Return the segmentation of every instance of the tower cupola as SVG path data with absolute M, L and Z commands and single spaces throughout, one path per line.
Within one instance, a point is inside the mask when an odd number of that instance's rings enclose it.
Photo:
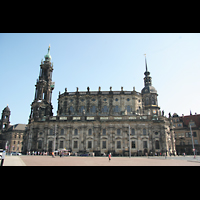
M 51 61 L 52 58 L 50 54 L 50 44 L 48 48 L 48 53 L 44 56 L 46 61 Z

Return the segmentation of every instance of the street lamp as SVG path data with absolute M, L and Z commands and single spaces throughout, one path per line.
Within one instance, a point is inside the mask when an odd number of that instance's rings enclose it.
M 192 131 L 191 124 L 190 127 L 190 132 L 192 140 L 193 149 L 194 155 L 194 159 L 195 157 L 195 151 L 193 139 Z
M 129 158 L 131 158 L 131 147 L 130 134 L 130 125 L 128 125 L 129 133 L 128 132 L 129 140 Z

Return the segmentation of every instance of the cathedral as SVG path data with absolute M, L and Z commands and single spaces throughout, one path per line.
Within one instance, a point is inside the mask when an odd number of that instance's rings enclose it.
M 58 95 L 58 106 L 57 115 L 53 115 L 53 106 L 51 102 L 53 92 L 55 84 L 52 80 L 53 67 L 49 45 L 48 52 L 44 57 L 46 59 L 41 61 L 39 76 L 35 86 L 35 96 L 31 106 L 31 110 L 27 127 L 24 139 L 24 154 L 28 151 L 40 151 L 52 153 L 52 151 L 66 149 L 72 153 L 83 154 L 87 153 L 91 154 L 100 155 L 111 153 L 117 156 L 128 156 L 130 151 L 132 156 L 149 155 L 161 154 L 162 155 L 176 154 L 174 132 L 171 116 L 168 118 L 164 116 L 164 112 L 160 111 L 157 98 L 158 94 L 156 89 L 152 85 L 152 78 L 149 71 L 148 72 L 146 57 L 145 58 L 144 87 L 140 92 L 135 91 L 134 86 L 132 91 L 125 91 L 122 86 L 120 91 L 113 91 L 111 86 L 109 91 L 102 91 L 100 86 L 97 91 L 91 91 L 88 86 L 86 91 L 79 91 L 78 86 L 75 92 L 69 92 L 65 87 L 65 92 Z

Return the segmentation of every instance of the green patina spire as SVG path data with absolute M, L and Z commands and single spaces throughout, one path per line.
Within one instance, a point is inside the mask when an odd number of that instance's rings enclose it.
M 49 44 L 48 53 L 44 56 L 45 58 L 45 60 L 51 60 L 52 58 L 50 54 L 50 46 Z

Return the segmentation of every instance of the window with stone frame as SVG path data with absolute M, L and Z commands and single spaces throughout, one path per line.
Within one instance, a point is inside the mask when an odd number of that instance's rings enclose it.
M 38 149 L 42 149 L 42 140 L 39 140 L 38 143 Z
M 78 148 L 78 141 L 74 141 L 74 146 L 73 144 L 74 148 Z
M 121 141 L 117 141 L 117 149 L 121 149 Z
M 61 129 L 61 135 L 64 135 L 64 129 Z
M 106 149 L 106 141 L 102 141 L 102 149 Z
M 88 141 L 88 149 L 91 149 L 92 147 L 92 141 Z
M 106 129 L 103 129 L 103 135 L 106 135 Z
M 135 129 L 133 127 L 131 130 L 131 135 L 135 135 Z
M 143 141 L 143 148 L 147 148 L 147 141 Z
M 117 135 L 121 135 L 121 130 L 119 129 L 117 129 Z
M 155 147 L 156 149 L 160 149 L 159 141 L 157 139 L 155 142 Z
M 92 134 L 92 129 L 89 129 L 88 131 L 88 135 L 91 136 Z
M 78 129 L 75 129 L 74 131 L 74 135 L 78 135 Z
M 146 128 L 144 128 L 143 131 L 143 135 L 146 136 Z
M 132 141 L 131 149 L 132 148 L 136 148 L 135 143 L 135 141 Z
M 63 148 L 63 141 L 60 141 L 60 146 L 58 147 Z

